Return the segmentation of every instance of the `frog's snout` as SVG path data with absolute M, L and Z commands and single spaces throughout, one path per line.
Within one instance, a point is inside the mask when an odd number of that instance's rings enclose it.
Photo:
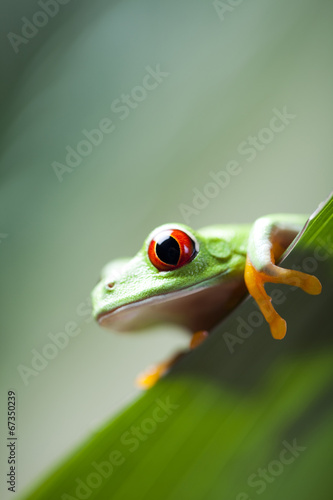
M 106 284 L 106 289 L 109 290 L 114 289 L 112 288 L 116 285 L 115 284 L 114 282 L 110 282 Z

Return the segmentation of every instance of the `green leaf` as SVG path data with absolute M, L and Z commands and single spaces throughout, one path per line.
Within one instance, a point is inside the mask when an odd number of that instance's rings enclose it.
M 320 296 L 310 296 L 299 290 L 285 286 L 271 285 L 266 288 L 277 300 L 276 308 L 287 321 L 288 329 L 286 339 L 274 341 L 253 300 L 247 297 L 212 333 L 205 343 L 180 361 L 168 375 L 92 437 L 41 484 L 27 499 L 42 500 L 84 498 L 104 500 L 136 499 L 247 500 L 259 497 L 270 500 L 293 499 L 330 499 L 332 494 L 333 432 L 333 357 L 331 309 L 332 305 L 333 243 L 333 200 L 332 196 L 311 218 L 306 228 L 283 262 L 284 267 L 299 269 L 317 275 L 324 288 Z

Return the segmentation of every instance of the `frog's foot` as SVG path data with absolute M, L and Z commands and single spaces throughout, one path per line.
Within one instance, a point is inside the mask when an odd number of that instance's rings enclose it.
M 208 331 L 204 330 L 200 330 L 200 331 L 195 332 L 192 337 L 190 344 L 190 348 L 191 350 L 197 347 L 204 341 L 205 341 L 209 334 L 208 335 Z
M 158 380 L 182 357 L 188 351 L 181 351 L 172 357 L 168 360 L 149 367 L 143 372 L 139 374 L 135 381 L 136 386 L 142 389 L 148 389 L 155 385 Z
M 244 277 L 246 285 L 250 293 L 257 303 L 266 320 L 269 324 L 273 338 L 278 339 L 284 338 L 287 329 L 286 322 L 275 310 L 271 302 L 271 297 L 269 297 L 264 288 L 264 284 L 267 282 L 287 284 L 292 286 L 296 286 L 302 289 L 309 294 L 318 295 L 321 291 L 321 282 L 315 277 L 305 273 L 293 270 L 284 269 L 276 266 L 274 258 L 272 253 L 271 263 L 265 266 L 262 271 L 258 271 L 251 262 L 249 258 L 247 258 Z
M 179 361 L 179 359 L 189 352 L 187 349 L 178 353 L 172 357 L 168 360 L 152 366 L 148 368 L 137 377 L 135 382 L 138 387 L 143 389 L 147 389 L 152 387 L 162 376 L 166 374 L 173 365 Z M 194 333 L 191 340 L 190 345 L 190 351 L 198 346 L 207 338 L 208 332 L 204 330 L 199 331 Z

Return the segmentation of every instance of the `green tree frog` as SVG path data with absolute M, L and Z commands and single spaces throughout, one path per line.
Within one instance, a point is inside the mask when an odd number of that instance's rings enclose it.
M 208 336 L 207 332 L 232 310 L 248 291 L 256 301 L 269 326 L 274 339 L 282 339 L 286 333 L 286 322 L 275 310 L 264 287 L 265 282 L 282 283 L 299 287 L 309 294 L 319 294 L 322 286 L 316 277 L 297 271 L 280 268 L 275 264 L 305 224 L 307 217 L 300 215 L 278 214 L 259 218 L 253 225 L 219 225 L 206 227 L 196 231 L 183 224 L 164 224 L 150 233 L 139 252 L 132 259 L 119 259 L 111 262 L 103 269 L 101 279 L 92 292 L 93 314 L 101 326 L 120 331 L 135 331 L 157 323 L 170 322 L 183 326 L 193 333 L 190 349 L 196 347 Z M 178 355 L 165 362 L 158 364 L 139 376 L 138 382 L 141 387 L 150 387 L 175 363 Z

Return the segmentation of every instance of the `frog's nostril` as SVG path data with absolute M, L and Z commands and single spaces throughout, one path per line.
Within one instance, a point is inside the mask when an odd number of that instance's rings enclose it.
M 113 282 L 109 282 L 111 283 L 106 284 L 106 288 L 110 290 L 111 289 L 114 287 L 115 283 Z

